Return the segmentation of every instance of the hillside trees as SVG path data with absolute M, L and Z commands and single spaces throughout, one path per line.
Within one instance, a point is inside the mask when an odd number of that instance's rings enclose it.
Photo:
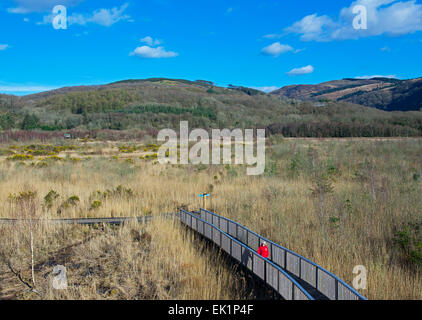
M 15 120 L 13 116 L 9 113 L 4 113 L 6 114 L 0 114 L 0 130 L 8 130 L 15 127 Z
M 21 127 L 21 129 L 26 130 L 32 130 L 38 128 L 39 120 L 39 119 L 36 115 L 32 114 L 26 114 L 24 117 Z

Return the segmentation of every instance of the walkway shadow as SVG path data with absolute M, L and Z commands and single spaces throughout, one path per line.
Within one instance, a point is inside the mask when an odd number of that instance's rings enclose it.
M 245 249 L 241 257 L 241 263 L 247 267 L 249 262 L 252 261 L 253 257 L 253 253 L 250 250 L 246 249 Z

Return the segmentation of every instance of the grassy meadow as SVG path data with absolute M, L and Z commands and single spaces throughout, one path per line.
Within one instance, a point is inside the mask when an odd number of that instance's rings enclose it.
M 244 166 L 172 165 L 159 165 L 156 159 L 157 146 L 151 141 L 126 141 L 116 142 L 77 140 L 4 144 L 0 147 L 0 217 L 10 218 L 30 215 L 43 218 L 74 217 L 107 217 L 152 215 L 174 211 L 178 208 L 197 209 L 202 205 L 197 193 L 208 192 L 212 195 L 206 207 L 239 222 L 274 241 L 311 259 L 351 284 L 354 276 L 353 267 L 364 265 L 368 272 L 368 288 L 359 292 L 371 299 L 422 299 L 422 139 L 284 139 L 273 136 L 268 140 L 266 173 L 261 176 L 247 176 Z M 250 298 L 235 269 L 218 263 L 218 254 L 195 249 L 199 245 L 189 233 L 180 232 L 180 225 L 167 221 L 158 221 L 148 226 L 132 226 L 102 230 L 83 227 L 38 226 L 34 231 L 34 249 L 36 287 L 46 299 L 103 299 L 235 299 Z M 10 270 L 8 262 L 26 278 L 30 279 L 30 263 L 28 255 L 28 232 L 7 226 L 1 226 L 0 268 L 0 297 L 39 298 L 35 293 L 28 294 Z M 48 283 L 52 266 L 59 263 L 69 267 L 68 279 L 72 287 L 66 291 L 51 290 Z

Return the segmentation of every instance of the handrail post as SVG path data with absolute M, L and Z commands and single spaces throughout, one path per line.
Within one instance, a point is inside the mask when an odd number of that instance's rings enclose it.
M 335 279 L 335 300 L 338 300 L 338 281 L 339 280 Z
M 254 255 L 251 251 L 252 264 L 251 262 L 251 270 L 253 274 L 254 272 Z
M 315 275 L 316 279 L 315 280 L 315 287 L 318 291 L 318 269 L 320 268 L 316 267 L 315 268 L 316 270 Z
M 273 261 L 273 246 L 270 242 L 270 258 L 271 256 L 270 260 Z
M 294 290 L 295 291 L 294 289 L 295 287 L 294 288 L 294 284 L 292 281 L 292 300 L 295 300 Z
M 303 259 L 299 258 L 299 278 L 302 279 L 302 263 L 301 265 L 302 260 Z
M 267 263 L 265 259 L 264 261 L 264 281 L 267 285 L 267 271 L 266 273 L 267 269 Z

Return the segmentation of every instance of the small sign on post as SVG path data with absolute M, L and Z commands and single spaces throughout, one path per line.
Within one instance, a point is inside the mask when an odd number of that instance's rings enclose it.
M 204 194 L 199 194 L 199 197 L 203 198 L 203 209 L 206 209 L 206 198 L 209 197 L 210 197 L 210 193 L 202 193 Z

